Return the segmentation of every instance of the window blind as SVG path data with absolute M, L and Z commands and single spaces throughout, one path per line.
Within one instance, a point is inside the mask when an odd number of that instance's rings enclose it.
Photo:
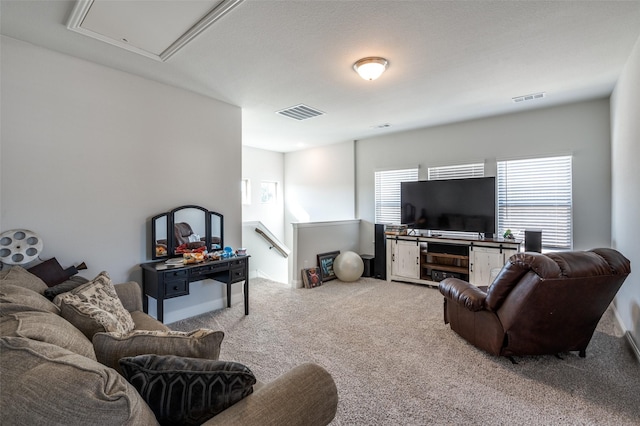
M 498 228 L 501 236 L 508 228 L 518 238 L 523 238 L 525 229 L 542 229 L 542 248 L 550 250 L 570 250 L 572 246 L 572 156 L 567 156 L 504 161 L 497 161 L 498 183 Z
M 375 171 L 375 223 L 400 224 L 401 220 L 401 190 L 400 183 L 406 181 L 418 181 L 418 168 L 381 171 Z
M 480 177 L 484 177 L 484 163 L 474 163 L 470 164 L 433 167 L 428 168 L 428 180 L 459 179 Z M 470 238 L 474 238 L 478 235 L 477 233 L 457 231 L 436 231 L 440 234 L 446 237 Z
M 476 163 L 470 164 L 448 166 L 432 167 L 428 168 L 428 180 L 456 179 L 463 178 L 484 177 L 484 163 Z

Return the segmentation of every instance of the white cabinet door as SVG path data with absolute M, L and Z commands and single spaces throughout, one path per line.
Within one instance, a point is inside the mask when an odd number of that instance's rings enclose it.
M 470 251 L 470 267 L 469 282 L 477 286 L 489 286 L 493 280 L 492 271 L 501 269 L 510 256 L 517 252 L 514 250 L 501 248 L 477 247 L 473 247 Z
M 420 251 L 420 247 L 418 241 L 412 241 L 396 240 L 390 242 L 392 246 L 391 275 L 398 277 L 403 277 L 408 278 L 419 279 L 420 275 L 420 267 L 419 263 Z

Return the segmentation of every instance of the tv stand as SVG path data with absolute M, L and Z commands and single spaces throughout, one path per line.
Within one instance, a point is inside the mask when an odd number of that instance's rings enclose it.
M 437 286 L 442 279 L 450 277 L 457 277 L 478 286 L 489 286 L 492 271 L 503 266 L 510 256 L 520 251 L 522 240 L 476 238 L 472 239 L 436 236 L 387 236 L 387 281 L 398 281 Z

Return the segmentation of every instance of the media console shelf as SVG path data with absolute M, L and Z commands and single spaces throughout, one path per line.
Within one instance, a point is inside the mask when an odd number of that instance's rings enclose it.
M 490 285 L 491 271 L 504 265 L 510 256 L 520 251 L 522 240 L 498 239 L 472 239 L 445 237 L 406 236 L 387 236 L 387 280 L 409 282 L 437 286 L 439 281 L 448 277 L 458 277 L 478 286 L 485 286 Z

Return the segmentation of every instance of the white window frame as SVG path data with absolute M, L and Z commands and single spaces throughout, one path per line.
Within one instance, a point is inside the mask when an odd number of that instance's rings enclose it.
M 277 195 L 278 187 L 277 182 L 273 181 L 261 181 L 260 191 L 260 199 L 262 204 L 271 204 L 276 203 L 277 199 Z
M 251 190 L 250 179 L 244 177 L 241 181 L 241 194 L 242 204 L 245 205 L 250 205 L 251 203 Z
M 573 246 L 572 155 L 497 161 L 498 232 L 501 236 L 509 228 L 517 239 L 524 239 L 524 231 L 528 229 L 542 230 L 542 251 L 553 251 L 572 250 Z
M 409 168 L 400 169 L 375 171 L 374 181 L 375 183 L 375 223 L 394 224 L 400 224 L 401 220 L 401 187 L 400 183 L 406 181 L 417 181 L 419 174 L 419 167 Z

